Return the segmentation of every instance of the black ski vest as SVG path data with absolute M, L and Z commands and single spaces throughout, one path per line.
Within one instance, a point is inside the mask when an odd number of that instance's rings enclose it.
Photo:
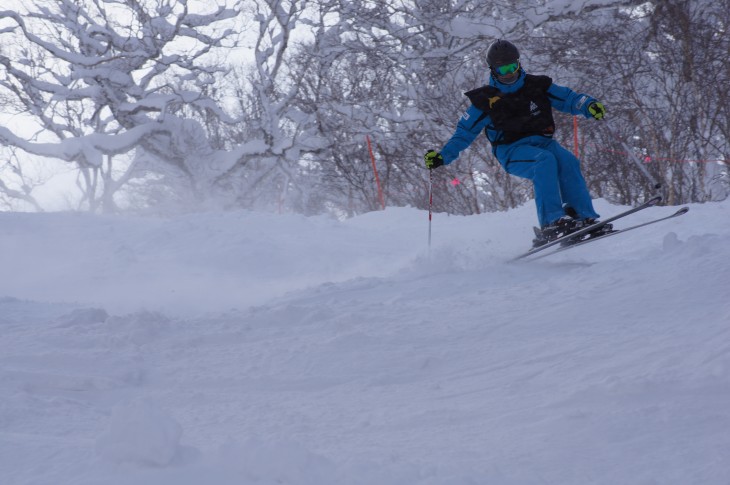
M 504 93 L 494 86 L 484 86 L 464 93 L 476 107 L 491 117 L 492 124 L 488 126 L 485 132 L 493 146 L 512 143 L 522 138 L 533 135 L 538 135 L 551 137 L 556 129 L 552 113 L 552 108 L 547 90 L 552 84 L 552 79 L 547 76 L 537 76 L 526 74 L 523 87 L 513 93 Z M 501 131 L 494 140 L 490 138 L 487 129 Z

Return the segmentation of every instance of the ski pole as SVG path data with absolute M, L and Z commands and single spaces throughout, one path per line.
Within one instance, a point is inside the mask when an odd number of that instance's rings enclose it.
M 628 152 L 630 157 L 634 162 L 647 179 L 652 185 L 655 190 L 659 190 L 662 188 L 662 184 L 655 179 L 641 161 L 636 154 L 632 152 L 630 148 L 625 141 L 621 141 L 621 144 L 626 151 Z
M 430 257 L 432 234 L 432 215 L 433 193 L 433 178 L 432 176 L 433 170 L 429 168 L 429 205 L 428 218 L 429 222 L 428 227 L 428 247 L 429 255 Z
M 617 134 L 612 127 L 612 122 L 609 121 L 606 125 L 608 129 L 611 134 L 615 139 L 620 140 L 621 145 L 628 154 L 629 158 L 634 162 L 647 179 L 652 185 L 655 190 L 660 190 L 662 186 L 651 174 L 638 157 L 632 150 L 627 143 L 620 139 Z

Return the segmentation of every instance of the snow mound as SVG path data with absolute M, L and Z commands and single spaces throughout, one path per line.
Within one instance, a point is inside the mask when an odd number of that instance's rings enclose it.
M 167 414 L 158 406 L 144 399 L 136 399 L 131 402 L 114 408 L 108 430 L 98 438 L 96 445 L 97 453 L 104 458 L 116 463 L 129 463 L 145 466 L 168 466 L 179 451 L 182 428 L 177 421 Z

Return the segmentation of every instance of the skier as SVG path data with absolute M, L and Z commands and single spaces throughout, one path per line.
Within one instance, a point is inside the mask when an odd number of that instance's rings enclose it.
M 602 120 L 605 114 L 605 107 L 594 98 L 553 83 L 550 77 L 527 74 L 521 65 L 518 49 L 509 41 L 497 40 L 488 47 L 486 59 L 491 73 L 489 84 L 465 93 L 472 103 L 459 121 L 455 132 L 440 152 L 431 149 L 424 156 L 427 169 L 431 169 L 450 164 L 473 142 L 482 129 L 491 143 L 493 154 L 508 173 L 532 180 L 540 226 L 532 245 L 537 247 L 595 222 L 599 216 L 595 211 L 577 158 L 552 138 L 555 130 L 552 109 Z M 613 231 L 611 225 L 607 224 L 597 231 L 602 234 Z M 590 233 L 591 238 L 600 234 Z

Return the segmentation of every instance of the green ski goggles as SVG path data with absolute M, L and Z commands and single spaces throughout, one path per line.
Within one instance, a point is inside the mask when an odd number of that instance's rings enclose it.
M 494 69 L 497 74 L 501 76 L 505 76 L 513 73 L 518 70 L 520 66 L 519 61 L 515 61 L 515 62 L 499 66 Z

